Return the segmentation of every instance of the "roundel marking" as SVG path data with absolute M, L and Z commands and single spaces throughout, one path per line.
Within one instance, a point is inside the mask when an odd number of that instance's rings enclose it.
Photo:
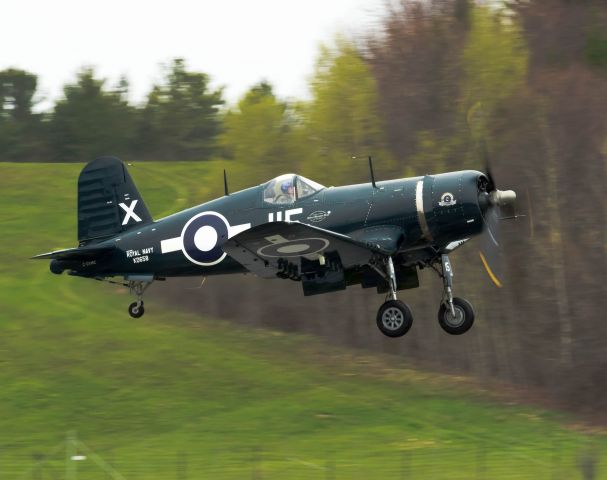
M 225 258 L 226 254 L 220 247 L 220 243 L 225 242 L 228 238 L 228 231 L 229 225 L 227 219 L 221 214 L 214 212 L 203 212 L 192 217 L 185 225 L 181 233 L 182 243 L 182 250 L 185 256 L 191 261 L 196 264 L 204 266 L 209 266 L 214 265 L 220 262 Z
M 264 246 L 257 250 L 257 252 L 260 256 L 269 257 L 297 257 L 307 255 L 312 255 L 320 252 L 326 249 L 329 245 L 329 241 L 322 238 L 305 238 L 289 241 L 279 242 Z

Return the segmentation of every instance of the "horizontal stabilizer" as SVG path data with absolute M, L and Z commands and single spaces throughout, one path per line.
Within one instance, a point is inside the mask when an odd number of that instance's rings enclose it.
M 30 258 L 33 259 L 41 259 L 74 260 L 78 261 L 83 260 L 88 260 L 96 258 L 115 249 L 115 246 L 105 246 L 101 247 L 87 247 L 66 249 L 45 253 Z

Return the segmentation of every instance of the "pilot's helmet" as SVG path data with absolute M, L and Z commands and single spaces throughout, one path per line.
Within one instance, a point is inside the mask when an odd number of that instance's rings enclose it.
M 290 193 L 289 192 L 289 189 L 292 188 L 293 184 L 291 180 L 290 179 L 282 182 L 281 187 L 281 191 L 286 194 Z

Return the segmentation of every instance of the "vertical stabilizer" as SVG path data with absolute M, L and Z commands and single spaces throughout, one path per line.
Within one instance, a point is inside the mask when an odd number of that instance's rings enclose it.
M 78 181 L 78 240 L 82 246 L 94 240 L 106 238 L 134 228 L 138 228 L 153 221 L 153 220 L 124 163 L 117 158 L 108 156 L 98 158 L 87 164 L 81 172 Z

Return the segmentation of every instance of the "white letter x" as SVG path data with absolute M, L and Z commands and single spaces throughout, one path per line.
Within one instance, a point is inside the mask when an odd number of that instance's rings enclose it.
M 119 205 L 126 213 L 126 214 L 122 222 L 122 225 L 126 225 L 130 219 L 131 218 L 133 218 L 136 222 L 140 222 L 142 221 L 140 217 L 134 212 L 134 209 L 138 201 L 139 200 L 133 200 L 130 206 L 127 207 L 125 203 L 120 203 Z

